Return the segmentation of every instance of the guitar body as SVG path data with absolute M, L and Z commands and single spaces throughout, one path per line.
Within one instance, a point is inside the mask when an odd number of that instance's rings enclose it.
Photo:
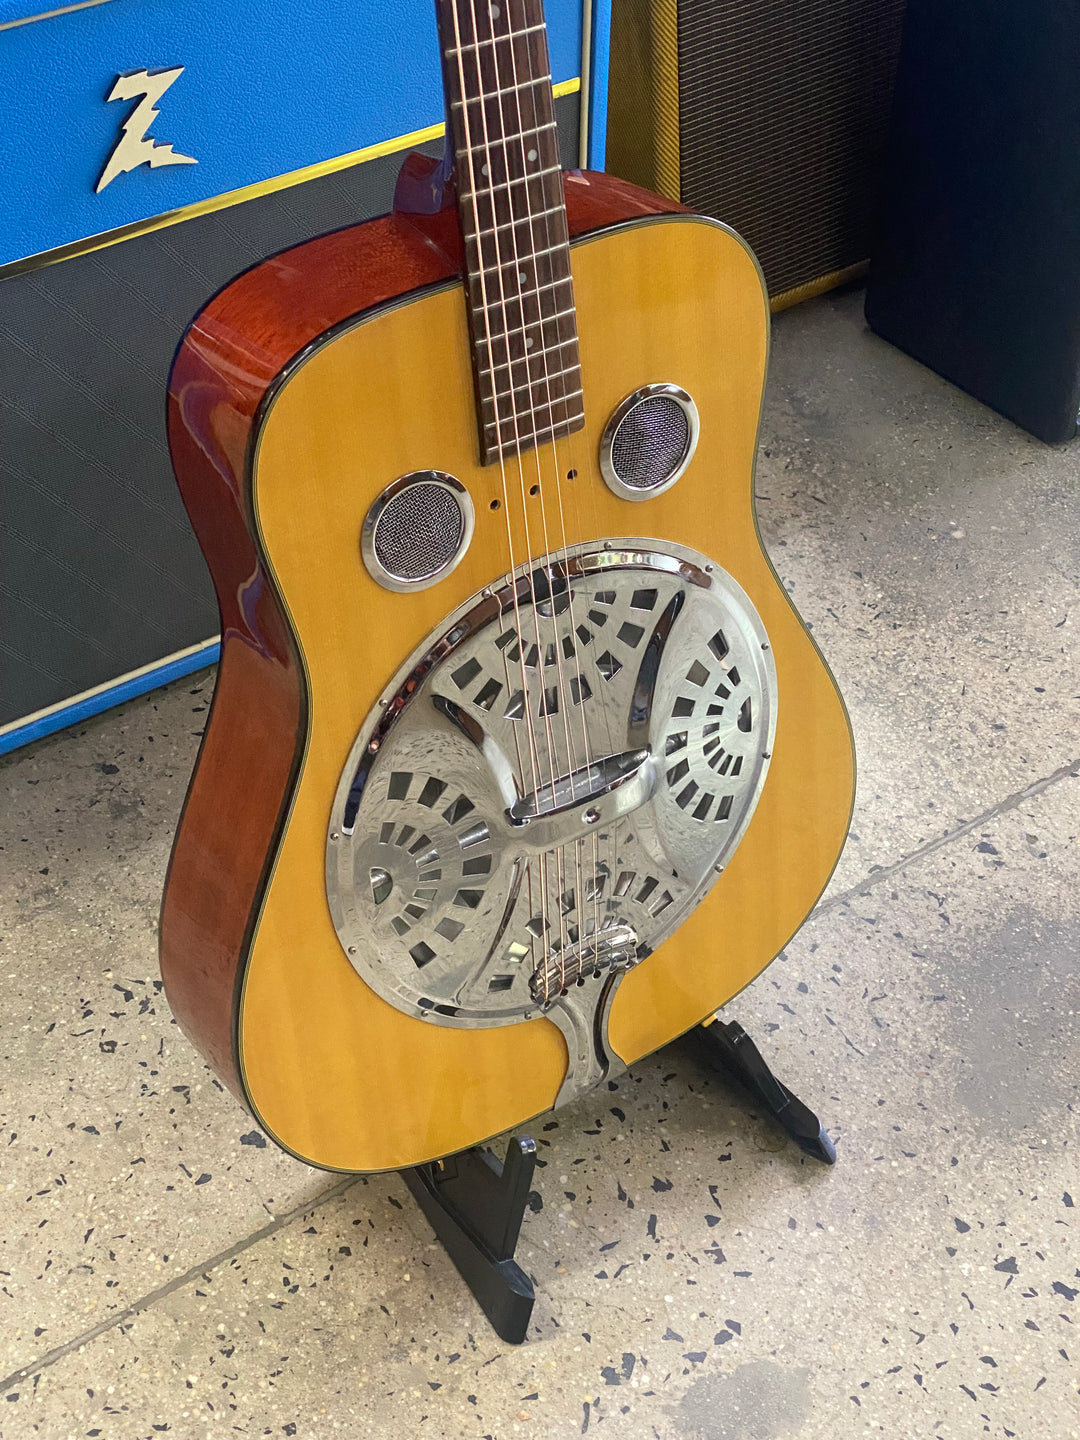
M 511 514 L 499 465 L 479 463 L 460 236 L 453 213 L 391 216 L 302 245 L 245 273 L 210 302 L 179 349 L 170 387 L 170 438 L 183 496 L 212 572 L 222 611 L 222 662 L 210 718 L 173 853 L 161 920 L 162 972 L 179 1023 L 274 1139 L 308 1163 L 355 1172 L 399 1168 L 453 1152 L 520 1124 L 562 1100 L 573 1059 L 569 1032 L 539 1006 L 507 1023 L 444 1023 L 366 982 L 329 895 L 340 805 L 359 738 L 406 664 L 457 613 L 509 574 L 508 558 L 610 545 L 632 554 L 652 547 L 709 557 L 751 599 L 774 671 L 769 761 L 742 837 L 680 925 L 606 993 L 606 1073 L 650 1053 L 707 1017 L 766 967 L 802 923 L 826 884 L 843 847 L 853 796 L 854 762 L 846 711 L 826 666 L 772 569 L 757 532 L 751 487 L 768 344 L 768 305 L 755 260 L 734 233 L 607 176 L 565 176 L 585 415 L 584 429 L 525 455 L 521 471 L 530 492 Z M 454 475 L 471 496 L 476 528 L 460 563 L 437 584 L 402 594 L 383 588 L 360 560 L 360 530 L 373 501 L 398 477 L 425 469 Z M 679 482 L 639 505 L 605 486 L 598 465 L 603 429 L 622 399 L 640 387 L 672 381 L 692 395 L 701 423 L 695 455 Z M 449 730 L 430 741 L 434 756 L 458 738 Z

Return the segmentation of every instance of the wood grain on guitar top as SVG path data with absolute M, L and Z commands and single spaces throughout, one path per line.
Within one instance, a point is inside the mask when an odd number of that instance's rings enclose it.
M 238 1097 L 245 1098 L 236 1049 L 236 1009 L 245 948 L 303 739 L 305 688 L 294 645 L 254 541 L 247 480 L 248 444 L 258 406 L 282 368 L 319 335 L 350 317 L 461 273 L 462 237 L 452 207 L 433 215 L 392 215 L 340 230 L 285 251 L 240 275 L 212 299 L 192 324 L 173 365 L 168 402 L 168 437 L 182 496 L 212 574 L 221 613 L 222 654 L 213 706 L 171 858 L 161 917 L 161 966 L 172 1008 L 186 1033 Z M 589 174 L 567 178 L 566 195 L 570 233 L 575 236 L 638 217 L 682 208 L 610 176 Z M 420 188 L 432 168 L 426 157 L 412 156 L 402 178 Z
M 422 219 L 397 215 L 303 245 L 239 277 L 197 319 L 175 363 L 169 430 L 185 499 L 211 566 L 223 613 L 223 662 L 213 709 L 173 856 L 162 916 L 162 965 L 170 1000 L 184 1028 L 277 1140 L 313 1163 L 344 1169 L 396 1168 L 465 1147 L 550 1107 L 567 1067 L 563 1036 L 546 1018 L 477 1031 L 428 1025 L 387 1004 L 363 983 L 345 958 L 327 910 L 323 866 L 330 802 L 356 733 L 402 659 L 453 609 L 505 569 L 506 517 L 498 467 L 479 465 L 465 309 L 460 286 L 428 289 L 459 274 L 460 238 L 447 213 Z M 753 257 L 729 231 L 661 215 L 671 205 L 606 176 L 567 176 L 566 199 L 571 234 L 586 426 L 557 447 L 565 518 L 558 545 L 619 535 L 654 535 L 713 556 L 752 597 L 770 638 L 779 677 L 778 721 L 771 770 L 750 828 L 720 880 L 679 930 L 622 981 L 610 1015 L 610 1043 L 628 1063 L 686 1030 L 744 986 L 787 942 L 825 885 L 844 841 L 854 783 L 850 736 L 842 704 L 822 660 L 769 565 L 753 523 L 752 472 L 767 346 L 767 306 Z M 394 477 L 427 466 L 450 471 L 471 491 L 477 531 L 462 564 L 438 586 L 400 596 L 379 588 L 360 563 L 357 534 L 370 502 Z M 603 485 L 596 466 L 600 432 L 619 399 L 640 385 L 672 380 L 693 394 L 703 419 L 697 454 L 681 482 L 642 505 L 621 500 Z M 258 407 L 289 361 L 326 331 L 368 310 L 372 317 L 335 335 L 278 384 L 264 416 Z M 555 500 L 551 445 L 523 457 L 527 475 Z M 526 500 L 532 553 L 538 552 L 539 498 Z M 510 516 L 518 556 L 526 552 L 523 513 Z M 420 291 L 397 309 L 376 307 Z

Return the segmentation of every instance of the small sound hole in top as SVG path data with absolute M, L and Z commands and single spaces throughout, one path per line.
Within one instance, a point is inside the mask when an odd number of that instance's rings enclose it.
M 612 465 L 623 484 L 639 488 L 651 488 L 668 480 L 682 463 L 690 442 L 690 422 L 685 410 L 677 401 L 668 396 L 659 395 L 648 398 L 636 405 L 617 427 L 612 444 Z
M 674 384 L 646 386 L 626 397 L 612 414 L 601 440 L 600 467 L 609 488 L 624 498 L 638 500 L 646 499 L 665 490 L 683 474 L 693 455 L 697 443 L 698 419 L 696 407 L 688 394 Z
M 362 532 L 362 554 L 368 570 L 381 585 L 399 591 L 424 588 L 439 581 L 454 568 L 464 554 L 472 534 L 473 517 L 471 501 L 460 482 L 442 472 L 422 471 L 402 477 L 383 492 L 369 510 Z

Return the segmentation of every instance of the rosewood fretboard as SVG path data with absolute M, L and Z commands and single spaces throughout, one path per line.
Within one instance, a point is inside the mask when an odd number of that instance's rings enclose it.
M 493 462 L 579 429 L 584 420 L 569 248 L 542 0 L 436 0 L 450 131 L 455 154 L 460 216 L 465 245 L 466 277 L 482 460 Z

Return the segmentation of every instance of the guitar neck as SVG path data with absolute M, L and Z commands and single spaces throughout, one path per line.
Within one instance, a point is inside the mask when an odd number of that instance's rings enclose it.
M 482 462 L 497 462 L 581 428 L 584 420 L 570 257 L 542 0 L 436 0 L 450 136 L 455 151 L 460 221 L 465 244 L 466 280 Z

